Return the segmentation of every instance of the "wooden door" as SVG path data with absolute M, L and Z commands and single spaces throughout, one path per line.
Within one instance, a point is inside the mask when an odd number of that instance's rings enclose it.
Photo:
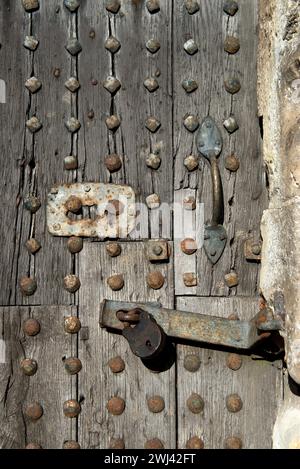
M 164 372 L 154 373 L 134 356 L 124 338 L 99 327 L 100 302 L 104 299 L 145 302 L 158 301 L 165 307 L 237 319 L 250 319 L 259 311 L 259 272 L 260 220 L 268 198 L 266 176 L 261 153 L 262 130 L 257 112 L 256 71 L 258 16 L 258 0 L 239 0 L 237 12 L 234 2 L 219 0 L 73 0 L 3 0 L 0 5 L 1 117 L 1 279 L 0 440 L 2 448 L 22 448 L 29 445 L 51 448 L 75 447 L 88 448 L 270 448 L 277 408 L 282 396 L 282 368 L 280 360 L 250 352 L 246 353 L 184 342 L 176 343 L 177 362 Z M 112 240 L 85 238 L 82 246 L 70 246 L 66 237 L 53 236 L 48 232 L 46 216 L 47 195 L 55 184 L 94 182 L 125 184 L 133 188 L 137 201 L 146 212 L 147 225 L 111 247 Z M 196 135 L 200 124 L 208 114 L 214 119 L 222 133 L 223 149 L 219 162 L 223 186 L 227 243 L 221 259 L 213 266 L 201 246 L 192 254 L 184 252 L 178 231 L 181 206 L 194 227 L 202 227 L 212 212 L 212 190 L 209 166 L 196 148 Z M 168 241 L 170 256 L 157 264 L 147 258 L 148 239 Z M 72 334 L 65 323 L 70 316 L 80 319 L 81 329 Z M 227 131 L 223 123 L 234 116 L 239 127 L 233 132 Z M 36 361 L 37 371 L 28 368 L 19 366 L 24 357 Z M 64 279 L 70 274 L 81 282 L 72 289 Z M 161 206 L 170 208 L 162 213 Z

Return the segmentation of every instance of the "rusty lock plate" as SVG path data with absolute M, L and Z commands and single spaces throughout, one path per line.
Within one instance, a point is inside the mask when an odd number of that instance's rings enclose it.
M 55 236 L 72 236 L 106 238 L 126 238 L 135 226 L 135 194 L 132 188 L 128 186 L 100 183 L 74 183 L 54 186 L 48 195 L 47 212 L 47 224 L 49 232 Z M 78 201 L 79 206 L 93 208 L 94 212 L 94 218 L 82 218 L 82 215 L 75 218 L 70 218 L 68 204 L 71 199 Z

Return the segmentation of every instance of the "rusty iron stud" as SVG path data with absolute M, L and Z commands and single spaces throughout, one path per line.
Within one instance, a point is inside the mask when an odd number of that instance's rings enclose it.
M 262 244 L 260 240 L 259 241 L 254 239 L 255 238 L 250 238 L 245 241 L 244 248 L 244 255 L 247 260 L 261 261 L 261 256 Z
M 107 0 L 105 6 L 107 11 L 108 11 L 115 14 L 118 13 L 119 10 L 121 5 L 119 0 Z
M 159 0 L 147 0 L 146 5 L 146 6 L 148 10 L 151 14 L 157 13 L 160 9 L 160 4 Z
M 185 286 L 188 287 L 192 287 L 197 286 L 198 281 L 197 280 L 197 275 L 193 272 L 187 272 L 183 274 L 183 281 Z
M 68 239 L 67 244 L 68 249 L 72 254 L 79 253 L 83 248 L 83 239 L 80 237 L 73 236 Z
M 147 405 L 150 412 L 154 413 L 158 413 L 162 412 L 165 408 L 165 403 L 164 399 L 160 396 L 155 395 L 147 399 Z
M 146 197 L 146 203 L 149 209 L 155 209 L 159 207 L 161 202 L 160 199 L 159 195 L 154 193 Z
M 77 158 L 78 157 L 71 155 L 64 157 L 64 169 L 69 170 L 76 170 L 78 167 L 78 163 Z
M 147 449 L 151 449 L 149 450 L 156 449 L 164 449 L 164 446 L 160 439 L 156 438 L 152 438 L 154 439 L 147 440 L 145 443 L 144 448 Z
M 80 4 L 80 0 L 64 0 L 64 4 L 67 9 L 71 12 L 74 12 L 79 8 Z
M 65 441 L 63 445 L 63 449 L 70 449 L 72 450 L 81 449 L 80 444 L 77 442 L 73 440 L 67 440 L 69 441 Z
M 27 129 L 32 133 L 34 133 L 38 131 L 42 128 L 42 124 L 39 119 L 35 116 L 34 116 L 27 120 L 26 125 Z
M 150 92 L 152 92 L 156 91 L 159 87 L 158 81 L 153 77 L 149 77 L 144 81 L 144 85 L 146 89 Z
M 183 123 L 185 127 L 188 131 L 193 132 L 199 127 L 199 121 L 197 117 L 198 116 L 188 114 L 188 115 L 185 116 L 183 120 Z
M 182 252 L 188 255 L 190 255 L 194 254 L 197 250 L 197 244 L 195 240 L 191 238 L 187 238 L 183 240 L 182 240 L 180 244 Z
M 38 334 L 39 334 L 41 327 L 39 321 L 33 318 L 30 318 L 23 322 L 23 330 L 26 335 L 31 336 L 35 336 Z
M 77 417 L 80 413 L 81 412 L 81 408 L 80 404 L 77 400 L 73 399 L 68 399 L 70 400 L 65 401 L 63 405 L 63 411 L 65 416 L 69 418 L 73 418 Z
M 186 449 L 203 449 L 204 447 L 204 443 L 202 439 L 196 436 L 194 436 L 189 439 L 186 444 Z
M 105 165 L 108 170 L 112 173 L 120 170 L 122 166 L 122 161 L 119 155 L 117 154 L 110 154 L 105 157 Z
M 65 87 L 70 91 L 73 93 L 77 91 L 80 87 L 80 84 L 78 80 L 74 77 L 70 77 L 65 83 Z
M 193 373 L 198 371 L 201 365 L 201 361 L 199 355 L 191 354 L 189 354 L 185 356 L 183 365 L 186 370 Z
M 38 449 L 42 449 L 42 446 L 36 442 L 31 442 L 27 444 L 25 448 L 26 449 L 31 450 Z
M 185 6 L 189 14 L 191 14 L 191 15 L 199 11 L 200 8 L 197 0 L 185 0 Z
M 79 54 L 82 50 L 82 47 L 79 41 L 75 38 L 70 38 L 66 46 L 66 50 L 73 56 L 75 56 Z
M 69 132 L 74 133 L 75 133 L 80 129 L 81 125 L 78 119 L 72 117 L 66 121 L 65 124 L 65 125 Z
M 108 401 L 107 406 L 106 406 L 109 413 L 116 416 L 120 415 L 124 412 L 125 408 L 125 400 L 121 398 L 116 396 L 114 397 L 113 397 Z
M 24 9 L 28 12 L 33 12 L 39 9 L 39 0 L 22 0 L 23 5 Z
M 242 441 L 239 437 L 236 437 L 232 436 L 234 437 L 229 437 L 225 439 L 224 444 L 224 448 L 227 449 L 242 449 L 243 446 Z
M 30 238 L 26 243 L 26 247 L 29 253 L 33 254 L 33 255 L 37 253 L 41 248 L 41 244 L 34 238 Z
M 94 29 L 91 29 L 89 33 L 89 38 L 91 39 L 95 39 L 96 35 L 96 33 Z
M 115 438 L 110 440 L 109 449 L 117 449 L 121 450 L 125 449 L 125 444 L 123 439 L 119 438 Z
M 25 208 L 32 213 L 36 213 L 39 209 L 41 207 L 41 203 L 39 198 L 34 196 L 30 196 L 25 199 L 24 204 Z
M 198 156 L 192 155 L 188 155 L 190 156 L 185 157 L 184 161 L 184 165 L 187 169 L 189 171 L 193 171 L 198 168 L 199 164 L 199 160 Z
M 104 88 L 109 92 L 112 94 L 114 94 L 120 89 L 121 85 L 120 81 L 115 77 L 113 76 L 108 76 L 104 82 L 103 83 Z
M 228 79 L 224 81 L 224 85 L 227 92 L 231 94 L 235 94 L 239 92 L 241 88 L 241 84 L 238 78 L 232 77 L 233 78 L 228 78 Z
M 30 277 L 22 277 L 19 282 L 20 287 L 21 291 L 24 296 L 31 296 L 36 292 L 37 288 L 37 283 L 35 279 Z
M 237 394 L 232 394 L 226 397 L 226 406 L 228 411 L 232 413 L 236 413 L 240 411 L 242 409 L 243 405 L 243 403 L 239 395 Z
M 226 363 L 228 368 L 234 371 L 238 371 L 241 368 L 242 364 L 242 358 L 240 355 L 233 353 L 232 353 L 227 356 Z
M 23 44 L 25 48 L 29 50 L 34 51 L 36 50 L 39 44 L 39 43 L 38 39 L 34 36 L 26 36 Z
M 117 291 L 121 290 L 124 286 L 124 278 L 122 274 L 111 275 L 107 280 L 107 283 L 109 286 L 113 291 Z
M 66 210 L 73 213 L 77 213 L 81 210 L 82 206 L 82 203 L 80 198 L 76 196 L 72 196 L 70 197 L 69 197 L 65 204 Z
M 226 285 L 230 288 L 236 287 L 238 285 L 239 281 L 238 276 L 236 272 L 232 271 L 224 276 L 224 278 Z
M 151 240 L 147 242 L 147 248 L 146 252 L 147 258 L 150 261 L 159 261 L 168 260 L 170 256 L 170 250 L 168 242 L 164 240 Z
M 233 0 L 226 0 L 223 6 L 223 8 L 224 12 L 231 16 L 234 16 L 238 10 L 239 8 L 237 2 Z
M 74 293 L 80 288 L 81 284 L 80 280 L 79 279 L 76 275 L 70 274 L 66 276 L 65 277 L 63 282 L 64 286 L 65 290 L 66 290 L 71 293 Z
M 33 359 L 26 358 L 21 361 L 20 365 L 23 372 L 26 376 L 33 376 L 36 372 L 38 367 L 37 362 Z
M 41 81 L 37 78 L 33 76 L 33 77 L 30 78 L 26 80 L 25 85 L 26 88 L 33 94 L 37 92 L 42 86 L 42 85 Z
M 193 393 L 187 400 L 187 406 L 190 411 L 194 414 L 199 414 L 203 412 L 204 408 L 204 402 L 201 396 L 195 393 Z
M 75 357 L 68 357 L 64 362 L 65 368 L 67 372 L 71 375 L 74 375 L 80 372 L 82 368 L 82 365 L 81 360 Z
M 97 86 L 98 84 L 98 80 L 94 78 L 92 78 L 91 81 L 91 83 L 93 86 Z
M 187 93 L 191 93 L 195 91 L 198 87 L 198 85 L 196 81 L 193 79 L 189 78 L 184 80 L 183 79 L 182 86 Z
M 151 153 L 147 156 L 146 160 L 146 164 L 149 168 L 157 170 L 160 166 L 161 162 L 161 160 L 160 156 L 153 153 Z
M 66 317 L 64 321 L 64 326 L 65 332 L 73 334 L 77 333 L 81 328 L 81 323 L 78 317 L 74 316 L 68 316 L 70 317 Z
M 255 243 L 257 244 L 253 244 L 251 250 L 253 255 L 258 256 L 261 254 L 261 244 L 259 243 Z
M 35 421 L 41 418 L 43 414 L 43 410 L 42 406 L 38 403 L 36 402 L 34 402 L 30 404 L 25 408 L 25 415 L 32 420 Z
M 235 117 L 233 116 L 231 116 L 223 122 L 223 124 L 227 131 L 231 134 L 235 132 L 235 131 L 239 129 L 239 126 Z
M 110 369 L 113 373 L 120 373 L 124 371 L 125 367 L 125 363 L 123 359 L 119 356 L 118 356 L 111 358 L 108 363 L 108 365 Z
M 161 124 L 159 120 L 152 116 L 148 118 L 145 123 L 146 128 L 151 132 L 154 133 L 160 128 Z
M 59 78 L 61 74 L 61 72 L 60 68 L 54 68 L 53 72 L 53 76 L 56 78 Z
M 236 172 L 239 168 L 240 164 L 239 159 L 233 154 L 228 156 L 227 156 L 225 160 L 225 168 L 232 172 Z
M 239 39 L 233 36 L 227 36 L 227 37 L 224 42 L 224 49 L 227 53 L 232 54 L 234 54 L 238 52 L 240 48 L 240 44 Z
M 153 38 L 152 38 L 147 41 L 146 46 L 147 50 L 153 54 L 157 52 L 160 48 L 160 43 L 157 39 Z
M 188 196 L 184 198 L 183 202 L 183 206 L 185 210 L 195 210 L 196 206 L 196 200 L 194 196 Z
M 184 44 L 184 50 L 190 55 L 194 55 L 197 51 L 198 53 L 198 47 L 194 40 L 195 39 L 188 39 Z
M 114 54 L 120 50 L 121 44 L 118 40 L 118 39 L 113 36 L 109 36 L 109 37 L 105 42 L 105 48 L 110 52 L 113 54 Z
M 106 250 L 109 256 L 114 257 L 116 257 L 120 255 L 122 249 L 120 244 L 115 242 L 111 242 L 106 245 Z
M 147 276 L 147 283 L 149 287 L 155 290 L 161 289 L 164 284 L 165 280 L 165 279 L 163 275 L 160 271 L 151 271 Z
M 112 131 L 116 131 L 119 127 L 120 126 L 120 122 L 119 118 L 115 115 L 111 115 L 107 117 L 105 121 L 106 123 L 107 128 Z

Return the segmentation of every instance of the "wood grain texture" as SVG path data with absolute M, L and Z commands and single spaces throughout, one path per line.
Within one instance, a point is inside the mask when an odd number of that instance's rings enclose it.
M 79 442 L 83 448 L 108 448 L 112 438 L 123 438 L 126 448 L 143 448 L 146 441 L 155 437 L 160 439 L 166 448 L 176 448 L 175 397 L 175 367 L 161 373 L 152 373 L 132 353 L 127 342 L 122 336 L 107 332 L 99 327 L 99 319 L 100 303 L 104 298 L 128 301 L 158 301 L 171 308 L 173 301 L 173 285 L 172 262 L 155 266 L 146 260 L 143 242 L 122 243 L 122 254 L 116 258 L 109 258 L 104 245 L 97 243 L 86 243 L 80 259 L 80 277 L 82 285 L 80 292 L 80 316 L 83 326 L 88 332 L 88 339 L 82 336 L 79 341 L 79 356 L 83 364 L 83 370 L 79 377 L 79 394 L 83 398 L 82 411 L 79 420 Z M 146 274 L 156 269 L 161 271 L 165 277 L 165 285 L 158 291 L 151 290 L 146 284 Z M 108 401 L 113 395 L 125 399 L 126 407 L 124 413 L 119 416 L 110 415 L 105 407 Z M 157 414 L 152 413 L 147 409 L 146 399 L 154 395 L 160 395 L 165 401 L 165 410 Z M 107 278 L 116 273 L 124 274 L 124 288 L 118 292 L 114 292 L 107 286 Z M 115 356 L 121 356 L 126 364 L 124 372 L 114 375 L 108 367 L 108 361 Z
M 44 306 L 42 307 L 9 307 L 1 309 L 1 330 L 0 337 L 6 344 L 6 350 L 4 363 L 0 363 L 1 371 L 0 385 L 1 403 L 0 419 L 1 423 L 0 442 L 0 448 L 24 448 L 26 444 L 36 442 L 44 448 L 61 448 L 65 440 L 76 439 L 76 422 L 64 416 L 62 408 L 65 400 L 76 397 L 76 377 L 70 377 L 64 368 L 63 357 L 76 356 L 77 344 L 77 337 L 64 332 L 64 316 L 76 315 L 77 310 L 73 307 Z M 25 336 L 22 327 L 24 321 L 30 317 L 36 318 L 40 322 L 41 330 L 37 336 L 33 337 Z M 38 369 L 35 375 L 30 377 L 25 376 L 20 368 L 20 363 L 23 358 L 34 358 L 38 364 Z M 43 416 L 35 422 L 31 421 L 25 414 L 26 406 L 33 402 L 39 402 L 43 408 Z
M 224 448 L 224 440 L 229 437 L 237 437 L 242 440 L 243 448 L 272 448 L 272 434 L 277 410 L 282 398 L 282 364 L 281 360 L 271 362 L 260 359 L 255 355 L 242 355 L 242 367 L 237 371 L 233 371 L 227 367 L 226 362 L 228 352 L 184 345 L 177 345 L 178 356 L 177 371 L 179 378 L 177 387 L 179 448 L 185 448 L 187 440 L 193 436 L 197 436 L 203 439 L 205 448 L 218 449 Z M 196 298 L 178 297 L 176 308 L 197 313 L 198 308 L 205 309 L 207 314 L 227 317 L 232 314 L 237 314 L 241 320 L 251 318 L 258 312 L 258 300 L 254 298 L 241 297 L 229 298 Z M 192 414 L 187 407 L 186 402 L 192 393 L 200 394 L 204 401 L 204 410 L 202 414 Z M 230 413 L 226 407 L 226 396 L 237 393 L 243 401 L 242 411 L 235 413 Z M 199 370 L 193 373 L 188 371 L 184 368 L 184 357 L 189 354 L 199 355 L 201 363 Z
M 259 225 L 262 212 L 266 205 L 266 191 L 262 158 L 260 154 L 260 134 L 256 100 L 256 52 L 257 2 L 244 0 L 239 1 L 239 10 L 234 17 L 229 17 L 223 11 L 223 1 L 219 0 L 211 1 L 205 0 L 201 2 L 199 13 L 192 15 L 188 14 L 182 2 L 175 2 L 174 7 L 175 28 L 178 32 L 174 37 L 174 63 L 173 67 L 174 81 L 174 131 L 176 155 L 175 166 L 175 190 L 182 188 L 198 188 L 200 202 L 204 202 L 205 214 L 205 222 L 210 220 L 212 208 L 212 194 L 210 168 L 201 156 L 199 169 L 189 174 L 184 167 L 183 161 L 186 156 L 197 153 L 195 142 L 195 135 L 185 129 L 182 122 L 186 113 L 196 114 L 201 122 L 208 114 L 214 118 L 222 133 L 223 139 L 223 151 L 219 159 L 219 164 L 223 183 L 225 210 L 225 225 L 228 236 L 228 242 L 222 257 L 214 268 L 208 260 L 203 249 L 199 251 L 197 263 L 199 281 L 197 295 L 204 296 L 250 295 L 255 294 L 258 274 L 258 266 L 245 260 L 243 253 L 243 243 L 251 232 L 259 233 Z M 226 36 L 232 34 L 239 37 L 241 45 L 240 50 L 235 56 L 225 53 L 223 44 Z M 233 75 L 240 79 L 242 86 L 241 91 L 233 97 L 224 90 L 224 79 Z M 233 269 L 241 276 L 238 287 L 230 292 L 224 282 L 224 274 Z M 240 160 L 240 169 L 235 173 L 231 173 L 224 167 L 225 157 L 234 152 Z M 223 127 L 223 121 L 232 114 L 236 116 L 240 129 L 230 136 Z M 182 87 L 182 81 L 188 78 L 196 79 L 199 89 L 188 95 Z M 200 50 L 192 56 L 188 55 L 183 48 L 184 42 L 190 38 L 194 39 Z

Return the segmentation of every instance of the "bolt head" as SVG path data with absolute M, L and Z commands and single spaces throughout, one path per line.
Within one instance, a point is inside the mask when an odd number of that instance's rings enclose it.
M 120 170 L 122 166 L 122 161 L 119 155 L 115 154 L 110 154 L 105 157 L 105 165 L 108 170 L 112 173 L 113 173 Z
M 39 0 L 22 0 L 22 3 L 24 8 L 27 12 L 31 12 L 35 11 L 39 9 Z
M 199 414 L 203 412 L 204 408 L 204 401 L 201 396 L 195 393 L 194 393 L 188 398 L 187 402 L 187 406 L 190 411 L 195 414 Z
M 39 119 L 35 116 L 34 116 L 27 120 L 26 125 L 27 129 L 32 133 L 38 132 L 42 127 L 42 124 Z
M 236 172 L 239 168 L 240 164 L 239 160 L 234 154 L 227 156 L 225 160 L 225 168 L 232 172 Z
M 74 12 L 79 8 L 80 4 L 80 0 L 64 0 L 64 4 L 67 9 L 71 12 L 73 13 Z
M 199 11 L 200 8 L 197 0 L 185 0 L 185 6 L 187 10 L 190 15 L 194 14 Z
M 79 54 L 82 50 L 82 47 L 80 43 L 77 39 L 73 38 L 71 40 L 70 38 L 66 46 L 66 50 L 73 56 L 75 56 Z
M 65 207 L 68 212 L 77 213 L 81 210 L 82 206 L 82 202 L 80 198 L 76 196 L 70 196 L 66 202 L 65 205 Z
M 155 170 L 159 168 L 161 163 L 161 159 L 160 156 L 153 153 L 151 153 L 147 156 L 146 161 L 146 165 L 150 168 Z
M 107 10 L 108 11 L 115 14 L 118 13 L 119 10 L 121 5 L 119 0 L 107 0 L 105 6 Z
M 228 368 L 234 371 L 238 371 L 241 368 L 242 364 L 242 356 L 234 353 L 232 353 L 227 356 L 226 363 Z
M 109 449 L 121 449 L 119 450 L 125 449 L 125 445 L 124 440 L 120 438 L 115 438 L 117 439 L 111 439 L 109 446 Z
M 70 400 L 65 401 L 63 405 L 63 411 L 65 416 L 69 418 L 73 418 L 77 417 L 80 413 L 81 411 L 81 407 L 79 402 L 74 399 L 70 399 Z
M 199 160 L 198 156 L 192 155 L 188 155 L 190 156 L 185 157 L 184 161 L 184 165 L 187 169 L 189 171 L 193 171 L 197 169 L 199 165 Z
M 186 446 L 187 449 L 203 449 L 204 447 L 204 443 L 202 439 L 196 436 L 192 437 L 187 441 Z
M 118 397 L 112 397 L 108 402 L 106 407 L 109 413 L 116 416 L 120 415 L 124 412 L 125 408 L 125 402 L 122 398 Z
M 67 242 L 67 245 L 69 252 L 74 253 L 79 253 L 83 248 L 83 240 L 81 237 L 77 237 L 73 236 L 69 238 Z
M 113 76 L 108 76 L 104 82 L 103 84 L 104 88 L 112 94 L 114 94 L 120 89 L 121 85 L 120 81 L 115 77 Z
M 22 360 L 20 365 L 21 367 L 21 369 L 26 376 L 33 376 L 36 372 L 38 367 L 37 362 L 33 359 L 32 359 L 27 358 Z
M 37 92 L 41 87 L 42 85 L 41 81 L 37 78 L 33 76 L 33 77 L 30 78 L 26 80 L 25 85 L 26 88 L 33 94 Z
M 34 196 L 29 196 L 25 199 L 24 204 L 25 208 L 32 213 L 36 213 L 39 209 L 41 206 L 41 204 L 40 199 Z
M 119 118 L 115 115 L 110 115 L 112 116 L 108 116 L 105 121 L 106 123 L 107 128 L 112 131 L 116 131 L 119 127 L 120 126 L 120 122 Z
M 226 0 L 223 7 L 224 12 L 231 16 L 233 16 L 235 15 L 239 8 L 237 2 L 233 0 Z
M 63 449 L 70 449 L 72 450 L 77 449 L 81 449 L 81 448 L 78 442 L 77 442 L 73 440 L 67 440 L 69 441 L 65 441 L 63 445 Z
M 152 251 L 154 255 L 159 256 L 161 255 L 163 251 L 163 247 L 162 246 L 158 244 L 154 244 L 152 248 Z
M 160 48 L 160 44 L 158 40 L 154 38 L 152 38 L 147 41 L 146 46 L 147 50 L 153 54 L 157 52 Z
M 148 118 L 145 123 L 146 128 L 151 132 L 154 133 L 160 128 L 161 124 L 159 120 L 152 116 Z
M 119 243 L 113 242 L 112 243 L 108 243 L 106 246 L 106 250 L 110 257 L 116 257 L 120 255 L 121 253 L 121 246 Z
M 78 119 L 72 117 L 66 121 L 65 124 L 65 125 L 69 132 L 74 133 L 75 133 L 80 129 L 81 125 Z
M 223 124 L 227 131 L 231 134 L 235 132 L 235 131 L 239 129 L 239 126 L 235 117 L 233 116 L 231 116 L 223 122 Z
M 74 293 L 80 288 L 81 284 L 81 283 L 78 277 L 75 275 L 70 274 L 70 275 L 65 276 L 64 281 L 64 289 L 71 293 Z
M 187 272 L 183 274 L 183 282 L 186 287 L 192 287 L 197 286 L 198 282 L 197 279 L 197 275 L 193 272 Z
M 71 156 L 66 156 L 64 159 L 64 169 L 67 170 L 75 170 L 78 168 L 78 164 L 77 157 L 70 155 Z
M 241 84 L 238 78 L 232 77 L 225 80 L 224 85 L 227 92 L 231 94 L 235 94 L 239 92 L 241 88 Z
M 37 283 L 35 279 L 30 277 L 25 277 L 25 276 L 20 279 L 19 283 L 21 291 L 24 296 L 32 296 L 36 291 L 37 287 Z
M 65 87 L 70 91 L 74 93 L 75 92 L 80 88 L 80 84 L 78 80 L 74 77 L 70 77 L 65 83 Z
M 110 52 L 113 54 L 114 54 L 120 50 L 121 44 L 118 40 L 118 39 L 113 36 L 110 36 L 105 42 L 105 48 Z
M 197 83 L 194 79 L 189 78 L 184 80 L 183 79 L 182 86 L 187 93 L 191 93 L 197 89 L 198 88 L 198 84 Z
M 253 244 L 252 248 L 251 249 L 251 250 L 253 254 L 258 256 L 259 255 L 261 254 L 261 245 L 259 244 Z
M 34 255 L 35 254 L 41 249 L 41 244 L 34 238 L 30 238 L 26 243 L 26 247 L 29 253 Z
M 195 210 L 196 206 L 196 200 L 194 196 L 189 196 L 185 198 L 184 197 L 183 203 L 184 209 L 187 210 Z
M 34 421 L 36 421 L 41 418 L 43 414 L 43 410 L 42 406 L 38 403 L 36 402 L 34 402 L 30 404 L 25 408 L 25 415 L 29 418 Z
M 122 289 L 124 286 L 124 278 L 122 274 L 117 274 L 108 278 L 107 281 L 108 286 L 114 291 L 118 291 Z
M 238 276 L 236 272 L 231 272 L 227 274 L 224 277 L 226 285 L 230 288 L 236 287 L 238 285 L 239 281 Z
M 72 334 L 78 333 L 81 328 L 81 323 L 78 317 L 74 316 L 68 316 L 70 317 L 66 317 L 64 321 L 64 328 L 65 332 Z
M 186 355 L 184 359 L 184 368 L 188 371 L 193 373 L 198 371 L 201 365 L 201 361 L 199 355 L 191 354 L 187 355 Z
M 188 255 L 190 255 L 194 254 L 197 250 L 198 249 L 197 244 L 195 240 L 191 238 L 187 238 L 183 240 L 182 240 L 180 244 L 182 252 Z
M 159 87 L 158 81 L 155 79 L 157 78 L 149 77 L 144 81 L 144 85 L 146 89 L 150 92 L 152 92 L 156 91 Z
M 149 450 L 156 449 L 164 449 L 164 446 L 160 439 L 156 438 L 152 438 L 154 439 L 147 440 L 145 443 L 144 448 L 147 449 L 151 449 Z
M 227 53 L 232 54 L 234 54 L 238 52 L 240 48 L 240 44 L 239 39 L 233 36 L 227 36 L 224 43 L 224 49 Z
M 224 448 L 227 449 L 242 449 L 243 446 L 242 441 L 240 438 L 236 437 L 229 437 L 225 439 L 224 444 Z
M 118 356 L 111 358 L 108 363 L 108 365 L 110 369 L 113 373 L 120 373 L 124 371 L 125 367 L 125 363 L 123 359 L 119 356 Z
M 39 321 L 33 318 L 28 318 L 23 324 L 23 330 L 26 335 L 31 336 L 35 336 L 38 334 L 39 334 L 41 327 Z
M 155 209 L 159 207 L 161 202 L 158 194 L 152 194 L 146 197 L 146 203 L 149 209 Z
M 82 368 L 82 365 L 81 360 L 75 357 L 69 357 L 71 358 L 67 358 L 64 363 L 66 371 L 71 375 L 74 375 L 80 372 Z
M 147 283 L 149 287 L 155 290 L 161 289 L 164 284 L 165 280 L 165 279 L 162 273 L 158 271 L 151 271 L 147 276 Z
M 185 127 L 188 131 L 193 132 L 199 127 L 199 122 L 198 118 L 194 115 L 188 115 L 184 117 L 183 123 Z
M 34 51 L 36 50 L 39 44 L 39 42 L 35 36 L 26 36 L 23 44 L 25 48 L 29 50 Z
M 154 413 L 158 413 L 162 412 L 165 408 L 165 403 L 164 399 L 160 396 L 159 396 L 156 395 L 149 398 L 148 397 L 147 404 L 148 408 L 150 412 Z
M 226 397 L 226 406 L 228 411 L 232 413 L 236 413 L 240 411 L 242 409 L 243 405 L 243 403 L 239 395 L 237 394 L 232 394 Z
M 190 55 L 194 55 L 197 51 L 198 53 L 198 47 L 194 40 L 195 39 L 190 39 L 184 43 L 184 50 Z

